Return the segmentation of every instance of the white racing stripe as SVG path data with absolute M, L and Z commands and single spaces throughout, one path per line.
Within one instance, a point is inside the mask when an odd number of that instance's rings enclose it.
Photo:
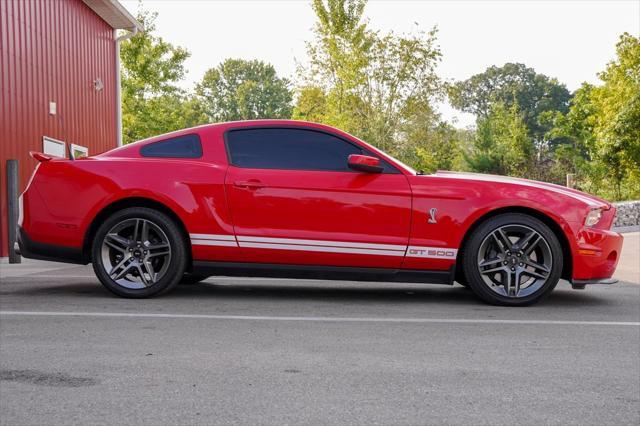
M 214 246 L 216 246 L 238 247 L 238 246 L 237 242 L 233 241 L 227 241 L 209 240 L 205 240 L 191 239 L 192 245 Z
M 207 246 L 237 247 L 238 245 L 235 236 L 226 234 L 189 234 L 190 236 L 192 245 Z
M 323 240 L 292 239 L 288 238 L 274 238 L 245 236 L 238 236 L 238 241 L 242 244 L 244 242 L 256 242 L 263 243 L 286 244 L 313 246 L 344 247 L 389 250 L 393 250 L 406 251 L 406 245 L 386 244 L 361 243 Z
M 279 244 L 263 243 L 245 242 L 240 242 L 240 247 L 282 250 L 305 251 L 334 253 L 357 254 L 382 255 L 391 256 L 404 256 L 404 250 L 389 250 L 369 249 L 365 249 L 346 247 L 333 247 L 323 246 Z
M 448 248 L 413 246 L 390 244 L 368 243 L 324 240 L 318 240 L 248 236 L 237 236 L 237 242 L 235 237 L 231 235 L 207 234 L 190 234 L 193 245 L 217 246 L 299 251 L 371 255 L 398 256 L 455 260 L 458 249 Z
M 231 241 L 235 241 L 235 237 L 233 235 L 211 234 L 189 234 L 191 239 L 204 240 L 216 240 Z
M 522 320 L 500 319 L 468 318 L 419 318 L 367 317 L 333 317 L 311 316 L 264 316 L 230 315 L 188 314 L 154 313 L 108 312 L 67 312 L 45 311 L 0 311 L 0 316 L 16 316 L 55 317 L 138 318 L 198 319 L 223 320 L 266 321 L 317 322 L 340 322 L 351 323 L 360 322 L 391 323 L 421 323 L 444 324 L 467 324 L 471 325 L 490 324 L 537 325 L 567 325 L 590 326 L 627 326 L 640 327 L 640 321 L 588 321 L 566 320 Z

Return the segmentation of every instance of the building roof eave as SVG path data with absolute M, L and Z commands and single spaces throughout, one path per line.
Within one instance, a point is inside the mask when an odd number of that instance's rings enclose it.
M 114 29 L 123 29 L 132 30 L 136 28 L 139 30 L 143 30 L 142 25 L 116 0 L 81 0 Z

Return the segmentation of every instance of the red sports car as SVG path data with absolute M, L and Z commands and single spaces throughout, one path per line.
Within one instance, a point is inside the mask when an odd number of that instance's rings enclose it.
M 107 289 L 122 297 L 149 297 L 169 290 L 182 281 L 196 282 L 212 275 L 230 275 L 412 282 L 450 284 L 456 281 L 471 288 L 480 299 L 493 304 L 526 305 L 543 299 L 563 277 L 579 289 L 594 283 L 610 284 L 621 251 L 622 236 L 610 230 L 616 209 L 604 200 L 557 185 L 499 176 L 446 172 L 423 175 L 364 142 L 335 128 L 313 123 L 283 120 L 263 120 L 205 125 L 136 142 L 93 157 L 76 160 L 54 159 L 39 153 L 31 154 L 40 162 L 21 198 L 19 250 L 24 257 L 93 265 L 97 277 Z

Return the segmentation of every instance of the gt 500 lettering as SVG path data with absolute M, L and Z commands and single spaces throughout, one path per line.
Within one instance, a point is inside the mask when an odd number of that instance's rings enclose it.
M 446 259 L 455 260 L 457 253 L 457 249 L 445 248 L 424 247 L 414 246 L 409 246 L 407 252 L 407 256 L 410 257 L 431 258 L 438 259 Z

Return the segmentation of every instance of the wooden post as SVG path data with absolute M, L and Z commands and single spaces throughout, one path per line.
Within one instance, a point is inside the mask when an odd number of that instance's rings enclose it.
M 574 174 L 570 173 L 569 172 L 566 176 L 566 186 L 569 188 L 574 188 L 575 183 L 574 180 Z

